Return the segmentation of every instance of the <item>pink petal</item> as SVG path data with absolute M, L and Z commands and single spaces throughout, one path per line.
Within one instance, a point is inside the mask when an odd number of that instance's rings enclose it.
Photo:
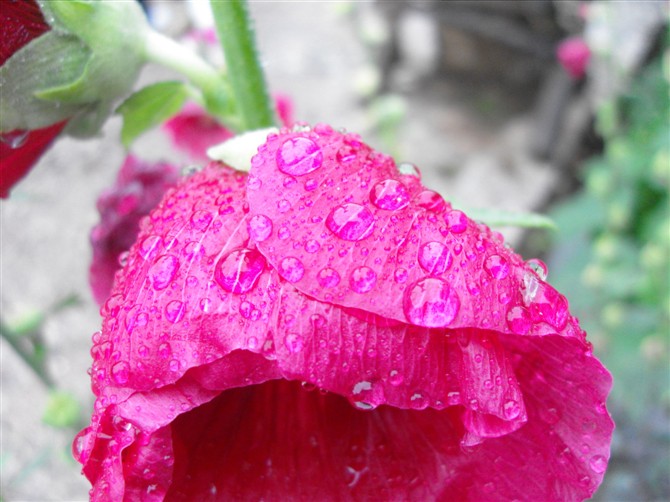
M 590 496 L 600 483 L 607 462 L 612 425 L 603 403 L 611 385 L 610 376 L 591 355 L 576 322 L 545 306 L 565 300 L 547 284 L 526 281 L 533 300 L 508 321 L 520 332 L 529 324 L 563 325 L 562 329 L 539 329 L 537 338 L 477 329 L 431 329 L 387 319 L 365 311 L 318 301 L 294 288 L 309 270 L 292 259 L 273 270 L 256 246 L 280 231 L 266 220 L 249 212 L 244 195 L 246 177 L 216 163 L 171 190 L 145 223 L 105 307 L 103 332 L 94 336 L 93 388 L 98 397 L 91 425 L 76 438 L 74 450 L 93 486 L 92 500 L 186 498 L 313 498 L 327 493 L 330 498 L 463 499 L 500 499 L 577 500 Z M 501 277 L 501 260 L 488 260 L 486 266 Z M 407 180 L 410 193 L 421 192 L 417 182 Z M 319 387 L 328 395 L 306 390 Z

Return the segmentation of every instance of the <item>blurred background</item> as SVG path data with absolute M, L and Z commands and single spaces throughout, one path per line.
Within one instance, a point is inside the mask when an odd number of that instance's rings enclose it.
M 294 119 L 311 123 L 323 122 L 360 133 L 372 146 L 418 166 L 426 184 L 460 207 L 540 212 L 553 218 L 558 230 L 499 229 L 525 258 L 540 257 L 549 264 L 549 279 L 567 298 L 615 381 L 608 405 L 617 425 L 608 473 L 594 501 L 670 500 L 670 203 L 670 96 L 669 4 L 664 1 L 415 1 L 383 2 L 251 2 L 261 57 L 271 91 L 289 95 L 294 104 Z M 0 495 L 6 501 L 86 500 L 89 486 L 70 454 L 71 438 L 89 419 L 92 402 L 88 376 L 90 339 L 101 323 L 88 286 L 89 232 L 99 219 L 95 202 L 101 191 L 112 184 L 125 156 L 119 140 L 120 118 L 107 123 L 101 136 L 93 141 L 59 140 L 1 206 L 0 302 L 3 338 L 0 343 L 1 412 Z M 152 1 L 144 3 L 154 26 L 220 63 L 222 55 L 206 41 L 211 22 L 206 2 Z M 160 130 L 142 136 L 132 149 L 144 159 L 187 163 Z M 166 69 L 150 66 L 143 72 L 140 84 L 175 77 Z

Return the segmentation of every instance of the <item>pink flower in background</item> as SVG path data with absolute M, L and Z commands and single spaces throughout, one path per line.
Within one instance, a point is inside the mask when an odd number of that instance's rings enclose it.
M 145 162 L 132 155 L 128 155 L 118 174 L 115 184 L 100 195 L 97 206 L 101 219 L 91 232 L 91 240 L 93 255 L 89 273 L 89 281 L 95 300 L 102 305 L 111 293 L 115 273 L 120 268 L 119 259 L 123 253 L 128 251 L 135 240 L 140 229 L 140 220 L 150 212 L 159 202 L 167 189 L 176 185 L 180 173 L 176 167 L 163 162 L 155 163 Z
M 171 139 L 175 147 L 187 153 L 193 161 L 199 162 L 208 161 L 207 149 L 231 138 L 234 134 L 231 130 L 221 124 L 201 107 L 193 103 L 187 103 L 179 113 L 164 123 L 163 129 Z M 275 100 L 277 115 L 283 125 L 290 127 L 293 123 L 293 105 L 291 100 L 287 95 L 277 94 Z
M 576 79 L 580 79 L 584 77 L 586 73 L 586 69 L 590 58 L 590 49 L 584 40 L 579 37 L 574 37 L 563 40 L 559 45 L 557 49 L 557 56 L 560 63 L 572 78 Z
M 337 133 L 325 125 L 309 130 L 281 130 L 260 147 L 248 176 L 215 162 L 180 183 L 142 223 L 140 233 L 103 309 L 103 329 L 93 336 L 92 386 L 97 398 L 90 426 L 77 436 L 73 450 L 92 486 L 92 500 L 580 500 L 590 497 L 601 483 L 608 461 L 613 424 L 604 405 L 612 379 L 594 355 L 565 298 L 546 282 L 540 262 L 526 262 L 503 244 L 500 235 L 475 222 L 422 185 L 418 177 L 399 173 L 392 159 L 369 148 L 357 135 Z
M 67 122 L 61 122 L 47 127 L 31 131 L 11 131 L 0 134 L 0 197 L 5 198 L 9 196 L 9 191 L 20 179 L 24 177 L 39 158 L 63 129 Z M 4 64 L 12 55 L 24 46 L 50 29 L 43 16 L 36 2 L 31 0 L 3 2 L 0 12 L 0 67 Z

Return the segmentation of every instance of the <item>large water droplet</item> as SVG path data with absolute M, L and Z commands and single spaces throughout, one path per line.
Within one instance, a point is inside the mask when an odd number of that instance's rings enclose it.
M 339 273 L 335 270 L 329 267 L 325 267 L 318 272 L 317 276 L 317 280 L 321 287 L 326 288 L 331 288 L 335 287 L 339 284 L 341 279 Z
M 128 382 L 129 378 L 129 365 L 126 361 L 122 361 L 117 363 L 113 366 L 111 370 L 112 378 L 117 385 L 122 385 Z
M 494 278 L 500 280 L 504 279 L 508 276 L 509 272 L 509 266 L 507 260 L 503 257 L 499 255 L 492 255 L 488 256 L 484 263 L 484 267 L 487 272 Z
M 424 190 L 417 195 L 415 199 L 416 204 L 420 207 L 428 211 L 438 213 L 444 211 L 446 207 L 446 203 L 441 195 L 431 190 Z
M 294 176 L 301 176 L 312 172 L 320 167 L 323 161 L 323 153 L 317 144 L 313 141 L 307 138 L 301 137 L 296 137 L 285 141 L 277 151 L 276 158 L 276 163 L 279 170 L 286 174 Z
M 340 238 L 349 241 L 356 241 L 364 239 L 371 233 L 374 226 L 374 218 L 371 212 L 365 207 L 358 204 L 351 203 L 347 203 L 336 207 L 328 215 L 325 223 L 328 229 L 334 234 Z
M 377 279 L 376 273 L 370 268 L 366 266 L 356 267 L 352 272 L 349 279 L 350 287 L 354 292 L 361 293 L 367 293 L 375 286 Z
M 301 261 L 297 258 L 293 257 L 286 257 L 280 262 L 279 266 L 278 271 L 281 276 L 289 282 L 295 283 L 301 280 L 305 272 L 304 266 Z
M 444 327 L 449 325 L 455 318 L 460 307 L 460 301 L 457 294 L 445 280 L 430 277 L 419 280 L 406 290 L 403 299 L 403 309 L 408 320 L 413 324 L 428 327 Z
M 157 253 L 160 246 L 162 242 L 162 237 L 155 235 L 149 235 L 142 240 L 139 247 L 139 252 L 140 256 L 146 260 L 152 259 Z
M 468 221 L 466 215 L 461 211 L 457 210 L 453 210 L 448 213 L 444 217 L 449 229 L 453 233 L 463 233 L 467 229 L 467 225 Z
M 527 334 L 531 330 L 532 324 L 531 313 L 525 308 L 521 306 L 514 306 L 508 310 L 506 318 L 507 320 L 507 324 L 511 331 L 516 334 L 523 335 Z
M 418 261 L 422 268 L 432 275 L 439 275 L 449 269 L 452 263 L 452 257 L 449 251 L 445 245 L 437 241 L 433 241 L 424 244 L 420 247 L 418 255 Z
M 370 193 L 370 199 L 373 204 L 381 209 L 392 211 L 398 210 L 406 207 L 409 203 L 409 194 L 405 186 L 397 180 L 389 179 L 375 184 Z
M 236 249 L 223 256 L 216 264 L 214 276 L 217 283 L 225 290 L 234 293 L 245 293 L 253 288 L 258 278 L 264 270 L 266 264 L 265 259 L 257 250 L 244 248 L 242 249 Z
M 12 149 L 17 149 L 23 146 L 26 142 L 29 136 L 29 131 L 25 130 L 15 130 L 6 133 L 0 134 L 0 141 L 6 144 Z
M 505 402 L 503 406 L 503 412 L 505 419 L 509 420 L 513 420 L 517 418 L 521 413 L 521 407 L 517 401 L 510 399 Z
M 165 315 L 168 320 L 173 323 L 177 323 L 183 318 L 185 311 L 185 306 L 183 302 L 177 300 L 173 300 L 166 305 L 165 310 Z
M 159 290 L 165 289 L 173 280 L 179 267 L 179 262 L 178 258 L 172 255 L 164 255 L 159 257 L 149 271 L 149 276 L 152 282 L 154 289 Z
M 273 229 L 273 224 L 271 219 L 261 213 L 250 218 L 247 225 L 247 229 L 250 237 L 257 242 L 263 242 L 269 238 Z

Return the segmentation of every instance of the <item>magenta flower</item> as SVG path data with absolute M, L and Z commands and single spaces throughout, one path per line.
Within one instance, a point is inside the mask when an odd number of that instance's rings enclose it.
M 562 66 L 573 79 L 580 80 L 585 76 L 588 63 L 591 55 L 589 47 L 581 37 L 573 37 L 564 40 L 560 43 L 557 49 L 557 56 L 559 61 Z
M 0 197 L 5 198 L 9 196 L 10 190 L 20 179 L 24 177 L 65 126 L 66 122 L 60 122 L 47 127 L 31 131 L 16 130 L 3 133 L 0 137 Z M 43 16 L 36 2 L 32 0 L 3 2 L 0 12 L 0 67 L 4 64 L 12 55 L 24 46 L 50 29 Z
M 216 162 L 181 182 L 141 224 L 141 232 L 103 310 L 103 330 L 93 336 L 92 386 L 97 397 L 90 426 L 76 437 L 74 451 L 92 485 L 91 500 L 581 500 L 590 497 L 601 483 L 608 461 L 613 424 L 604 405 L 612 379 L 594 355 L 564 297 L 544 281 L 544 270 L 535 262 L 526 262 L 503 244 L 500 236 L 452 207 L 413 176 L 399 173 L 392 159 L 369 148 L 355 134 L 340 134 L 325 125 L 271 135 L 252 160 L 249 176 Z
M 93 255 L 89 273 L 89 281 L 95 300 L 102 305 L 111 293 L 115 273 L 120 267 L 119 261 L 123 253 L 127 252 L 136 239 L 139 232 L 140 220 L 150 212 L 159 202 L 167 189 L 177 184 L 179 173 L 177 168 L 164 162 L 156 163 L 145 162 L 132 155 L 128 155 L 118 174 L 115 184 L 100 195 L 97 205 L 101 220 L 93 229 L 90 237 L 93 250 Z

